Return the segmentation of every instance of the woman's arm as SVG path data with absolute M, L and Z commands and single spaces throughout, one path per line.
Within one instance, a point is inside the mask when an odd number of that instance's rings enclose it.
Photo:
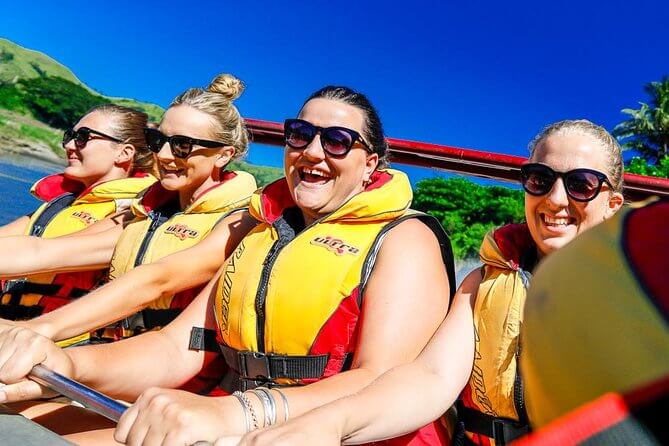
M 454 402 L 469 378 L 472 368 L 474 352 L 473 307 L 481 276 L 478 269 L 468 275 L 456 293 L 451 311 L 425 349 L 414 362 L 397 367 L 387 372 L 360 392 L 313 410 L 284 424 L 265 431 L 255 432 L 245 437 L 241 445 L 308 445 L 317 443 L 322 445 L 355 444 L 380 440 L 397 436 L 414 431 L 441 416 Z M 225 439 L 219 444 L 229 444 Z
M 0 227 L 0 237 L 17 236 L 24 234 L 26 228 L 30 220 L 30 216 L 23 216 L 7 224 Z
M 22 324 L 43 335 L 55 340 L 66 339 L 111 323 L 140 310 L 156 299 L 198 286 L 210 280 L 242 238 L 257 222 L 247 213 L 238 212 L 229 216 L 215 226 L 211 233 L 197 244 L 190 248 L 163 258 L 154 263 L 143 265 L 133 269 L 122 276 L 89 294 L 65 306 Z
M 6 279 L 23 277 L 32 274 L 51 272 L 79 271 L 99 269 L 108 267 L 116 244 L 125 224 L 133 219 L 131 212 L 127 211 L 103 219 L 80 231 L 56 238 L 46 238 L 26 236 L 5 237 L 0 239 L 0 252 L 10 252 L 15 255 L 0 257 L 0 278 Z
M 103 232 L 86 235 L 68 236 L 49 239 L 44 238 L 24 236 L 0 238 L 0 251 L 13 254 L 11 255 L 0 256 L 0 277 L 5 279 L 21 277 L 32 274 L 46 272 L 81 271 L 108 267 L 117 241 L 122 231 L 122 226 L 114 226 Z
M 115 397 L 131 401 L 148 388 L 152 386 L 177 387 L 195 375 L 212 353 L 188 350 L 192 326 L 204 327 L 213 329 L 215 325 L 209 302 L 215 282 L 214 278 L 178 318 L 162 330 L 149 332 L 132 338 L 112 343 L 62 349 L 51 340 L 24 327 L 13 327 L 0 333 L 0 383 L 8 384 L 0 387 L 0 403 L 40 398 L 52 394 L 41 386 L 25 378 L 35 364 L 43 364 L 56 371 Z
M 433 233 L 419 221 L 408 220 L 391 230 L 382 245 L 372 275 L 365 291 L 362 315 L 363 324 L 352 370 L 303 387 L 282 389 L 288 400 L 290 416 L 295 416 L 359 390 L 391 367 L 412 361 L 420 352 L 443 320 L 448 307 L 449 285 L 439 246 Z M 197 440 L 212 441 L 222 435 L 241 435 L 245 429 L 244 414 L 237 399 L 233 397 L 213 398 L 195 397 L 186 393 L 172 390 L 151 389 L 143 394 L 120 420 L 115 437 L 118 441 L 139 444 L 147 438 L 163 438 L 178 439 L 175 444 L 192 443 Z M 253 395 L 248 395 L 262 427 L 264 410 L 260 400 Z M 277 422 L 283 419 L 283 405 L 277 404 Z M 317 434 L 315 444 L 321 444 Z

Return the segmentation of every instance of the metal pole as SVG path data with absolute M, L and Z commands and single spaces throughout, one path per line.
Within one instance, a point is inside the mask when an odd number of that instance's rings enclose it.
M 127 408 L 127 406 L 74 380 L 68 378 L 53 371 L 42 365 L 35 365 L 30 373 L 29 378 L 57 392 L 66 397 L 78 402 L 93 411 L 117 423 L 122 415 Z

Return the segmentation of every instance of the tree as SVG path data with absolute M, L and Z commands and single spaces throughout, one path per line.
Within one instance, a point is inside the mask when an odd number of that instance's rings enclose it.
M 438 219 L 451 238 L 455 256 L 459 259 L 477 256 L 485 233 L 494 227 L 510 223 L 516 223 L 524 221 L 524 194 L 521 190 L 498 186 L 480 186 L 467 179 L 458 177 L 446 179 L 440 178 L 427 179 L 419 181 L 414 192 L 413 208 L 430 214 Z
M 642 158 L 650 162 L 656 163 L 669 155 L 669 77 L 664 77 L 661 81 L 648 83 L 644 89 L 651 97 L 650 105 L 640 101 L 640 109 L 624 109 L 621 111 L 631 117 L 616 126 L 613 133 L 621 142 L 624 149 L 634 149 L 640 154 Z

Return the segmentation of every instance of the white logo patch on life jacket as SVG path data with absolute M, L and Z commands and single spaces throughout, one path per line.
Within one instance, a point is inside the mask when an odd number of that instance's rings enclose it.
M 98 219 L 92 216 L 89 212 L 83 211 L 77 211 L 72 214 L 72 217 L 74 217 L 84 222 L 87 226 L 92 224 L 98 221 Z
M 173 224 L 168 227 L 165 231 L 165 233 L 174 235 L 181 240 L 185 240 L 187 237 L 191 238 L 195 238 L 199 235 L 199 231 L 191 229 L 187 226 L 183 224 Z
M 311 245 L 319 246 L 323 247 L 338 255 L 342 255 L 347 254 L 356 255 L 361 251 L 357 248 L 352 246 L 345 243 L 340 239 L 334 238 L 331 236 L 319 236 L 310 241 Z

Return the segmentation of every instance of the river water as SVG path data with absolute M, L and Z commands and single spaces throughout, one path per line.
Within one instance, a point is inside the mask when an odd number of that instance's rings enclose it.
M 42 203 L 30 195 L 30 188 L 35 181 L 49 174 L 62 170 L 63 167 L 27 158 L 1 156 L 0 161 L 0 210 L 0 225 L 3 225 L 19 217 L 32 212 Z

